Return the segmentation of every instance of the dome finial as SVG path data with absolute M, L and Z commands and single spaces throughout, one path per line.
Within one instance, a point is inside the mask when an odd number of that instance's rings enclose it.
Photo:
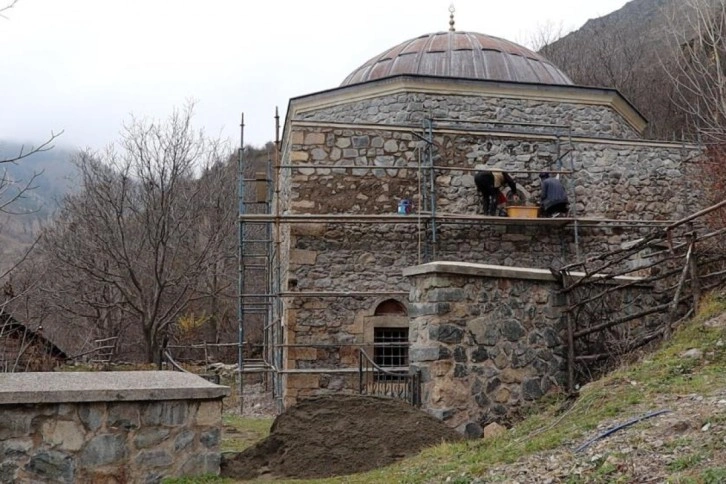
M 449 29 L 450 33 L 455 31 L 455 26 L 454 28 L 455 22 L 454 18 L 455 8 L 453 3 L 451 3 L 449 9 L 450 14 L 449 27 L 450 25 Z

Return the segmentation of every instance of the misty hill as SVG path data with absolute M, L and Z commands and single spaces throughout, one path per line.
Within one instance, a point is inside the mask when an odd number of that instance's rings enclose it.
M 12 264 L 34 240 L 42 226 L 50 220 L 57 209 L 60 199 L 73 188 L 73 175 L 74 169 L 71 161 L 74 151 L 63 147 L 55 147 L 50 150 L 34 154 L 14 163 L 0 163 L 0 176 L 14 181 L 14 186 L 9 187 L 4 193 L 0 193 L 0 201 L 6 201 L 15 195 L 17 187 L 25 187 L 31 181 L 34 188 L 25 192 L 22 197 L 7 208 L 12 214 L 0 212 L 0 272 Z M 0 142 L 0 160 L 14 159 L 20 153 L 30 151 L 32 145 L 13 142 Z
M 27 192 L 24 197 L 13 207 L 13 211 L 27 213 L 33 212 L 39 216 L 45 217 L 54 212 L 58 202 L 62 196 L 70 191 L 73 184 L 72 178 L 74 170 L 71 160 L 75 153 L 72 149 L 56 146 L 49 150 L 35 153 L 14 163 L 6 163 L 0 164 L 0 169 L 4 171 L 21 186 L 25 186 L 31 179 L 35 188 Z M 10 159 L 18 156 L 18 153 L 31 151 L 33 145 L 14 142 L 0 142 L 0 160 Z

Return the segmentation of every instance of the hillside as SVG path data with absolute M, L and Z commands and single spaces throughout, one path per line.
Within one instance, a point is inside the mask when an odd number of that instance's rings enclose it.
M 582 388 L 576 399 L 555 395 L 530 410 L 529 416 L 511 428 L 493 437 L 437 446 L 392 466 L 367 473 L 344 477 L 344 483 L 404 482 L 472 484 L 490 482 L 525 483 L 588 483 L 675 482 L 712 484 L 726 482 L 726 291 L 705 297 L 698 316 L 678 329 L 671 340 L 659 350 L 624 363 L 620 369 Z M 270 420 L 235 418 L 225 420 L 230 425 L 222 444 L 226 449 L 240 449 L 250 445 L 250 429 L 255 428 L 254 438 L 262 438 Z M 238 482 L 229 479 L 207 478 L 170 480 L 177 483 Z M 341 482 L 341 478 L 333 478 L 308 482 Z
M 616 88 L 640 110 L 650 122 L 646 135 L 652 138 L 665 139 L 680 138 L 684 130 L 685 120 L 674 102 L 675 92 L 671 77 L 676 70 L 673 66 L 673 59 L 678 51 L 682 36 L 689 37 L 690 22 L 689 17 L 695 14 L 688 1 L 681 0 L 632 0 L 620 9 L 602 17 L 590 20 L 580 28 L 542 47 L 540 52 L 568 74 L 576 84 L 591 86 Z M 704 0 L 716 3 L 723 0 Z
M 13 213 L 0 213 L 0 271 L 19 259 L 24 251 L 34 240 L 42 226 L 49 222 L 56 210 L 61 197 L 73 188 L 73 166 L 71 162 L 74 151 L 63 147 L 56 147 L 50 150 L 34 154 L 15 163 L 0 164 L 0 173 L 17 182 L 15 186 L 24 187 L 32 180 L 31 189 L 25 192 L 22 197 L 7 208 Z M 16 157 L 23 149 L 26 153 L 30 145 L 13 142 L 0 142 L 0 160 Z M 9 189 L 6 194 L 0 194 L 0 200 L 7 200 L 13 191 Z

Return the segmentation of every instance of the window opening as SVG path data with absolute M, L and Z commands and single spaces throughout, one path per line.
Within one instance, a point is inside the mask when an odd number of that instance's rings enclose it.
M 407 367 L 409 363 L 409 345 L 408 340 L 409 332 L 408 328 L 374 328 L 374 362 L 379 366 L 383 368 L 392 368 L 402 369 Z M 399 380 L 396 376 L 382 374 L 378 376 L 378 380 Z

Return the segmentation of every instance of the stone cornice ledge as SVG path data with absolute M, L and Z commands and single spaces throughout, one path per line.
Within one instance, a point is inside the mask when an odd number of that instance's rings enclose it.
M 403 270 L 403 276 L 407 277 L 423 275 L 446 274 L 464 275 L 471 276 L 493 278 L 535 280 L 554 282 L 557 280 L 551 272 L 545 269 L 516 267 L 460 262 L 432 262 L 425 264 L 409 267 Z M 641 279 L 637 277 L 623 276 L 613 278 L 619 282 L 630 281 L 637 281 Z M 583 277 L 586 275 L 580 272 L 571 272 L 569 275 L 576 278 Z
M 189 373 L 166 371 L 122 371 L 118 372 L 52 372 L 0 373 L 0 404 L 38 404 L 42 403 L 147 401 L 201 399 L 214 399 L 226 396 L 231 391 L 228 387 L 213 384 L 196 375 Z

